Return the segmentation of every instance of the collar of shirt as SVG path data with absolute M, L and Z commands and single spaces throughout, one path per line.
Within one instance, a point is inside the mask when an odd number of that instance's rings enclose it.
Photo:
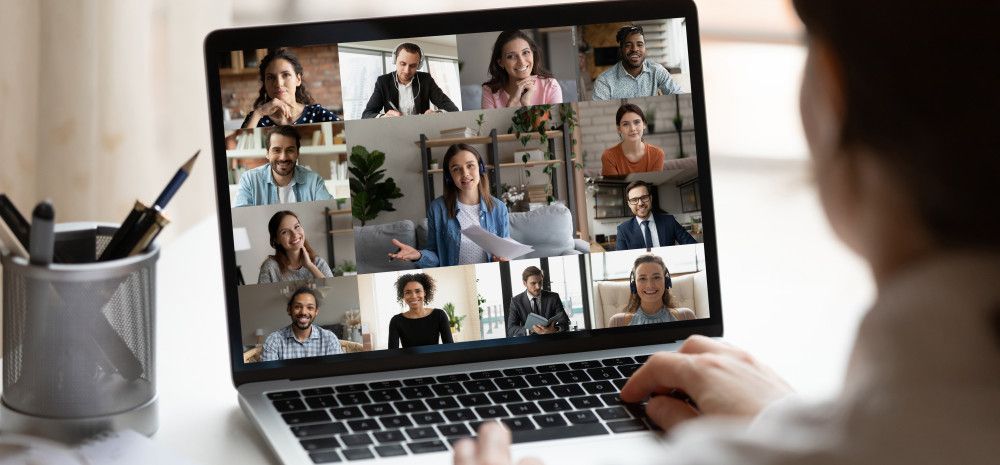
M 303 168 L 296 164 L 293 171 L 293 176 L 291 182 L 286 186 L 293 186 L 302 182 L 304 174 Z M 265 176 L 265 182 L 268 184 L 274 185 L 277 187 L 285 187 L 283 186 L 277 186 L 274 180 L 273 173 L 267 164 L 268 170 Z
M 616 64 L 616 74 L 618 79 L 622 79 L 629 78 L 636 80 L 644 74 L 653 72 L 652 71 L 649 64 L 649 59 L 644 59 L 642 66 L 642 70 L 638 76 L 633 76 L 625 70 L 622 60 Z
M 296 342 L 300 342 L 295 336 L 293 329 L 291 324 L 283 328 L 282 334 L 285 339 L 291 339 Z M 310 334 L 307 340 L 320 339 L 319 328 L 315 324 L 312 324 Z

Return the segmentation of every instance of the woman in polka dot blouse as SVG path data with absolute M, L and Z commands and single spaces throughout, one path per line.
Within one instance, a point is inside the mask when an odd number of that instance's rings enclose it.
M 244 121 L 242 128 L 281 125 L 303 124 L 339 120 L 336 114 L 314 102 L 305 87 L 302 76 L 303 68 L 297 57 L 288 50 L 283 48 L 272 51 L 263 58 L 259 67 L 261 86 L 258 96 L 253 105 L 253 109 Z

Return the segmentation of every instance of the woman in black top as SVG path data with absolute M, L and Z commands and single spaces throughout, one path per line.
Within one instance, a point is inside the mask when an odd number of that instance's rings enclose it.
M 401 302 L 405 302 L 408 307 L 407 311 L 394 316 L 389 322 L 389 340 L 388 347 L 392 349 L 399 348 L 401 342 L 403 348 L 415 346 L 439 344 L 439 338 L 442 343 L 453 343 L 448 316 L 443 310 L 424 306 L 433 299 L 434 287 L 434 281 L 428 274 L 420 273 L 403 275 L 396 281 L 397 299 Z

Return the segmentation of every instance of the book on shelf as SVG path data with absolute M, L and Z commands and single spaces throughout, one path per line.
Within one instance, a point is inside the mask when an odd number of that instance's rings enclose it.
M 456 128 L 444 129 L 440 131 L 440 136 L 444 138 L 476 137 L 477 132 L 471 128 L 465 127 Z
M 548 192 L 547 185 L 541 184 L 537 185 L 530 185 L 526 187 L 526 197 L 529 203 L 542 203 L 547 201 L 548 196 Z

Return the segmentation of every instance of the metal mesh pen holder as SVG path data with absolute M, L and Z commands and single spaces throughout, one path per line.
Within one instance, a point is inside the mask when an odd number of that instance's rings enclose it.
M 157 416 L 154 361 L 155 264 L 160 252 L 155 245 L 142 254 L 118 260 L 97 263 L 96 259 L 115 232 L 115 227 L 88 223 L 59 224 L 56 229 L 55 252 L 61 262 L 45 267 L 32 265 L 22 258 L 10 256 L 3 258 L 3 392 L 0 410 L 0 431 L 32 434 L 72 442 L 109 430 L 132 429 L 151 436 L 157 429 Z

